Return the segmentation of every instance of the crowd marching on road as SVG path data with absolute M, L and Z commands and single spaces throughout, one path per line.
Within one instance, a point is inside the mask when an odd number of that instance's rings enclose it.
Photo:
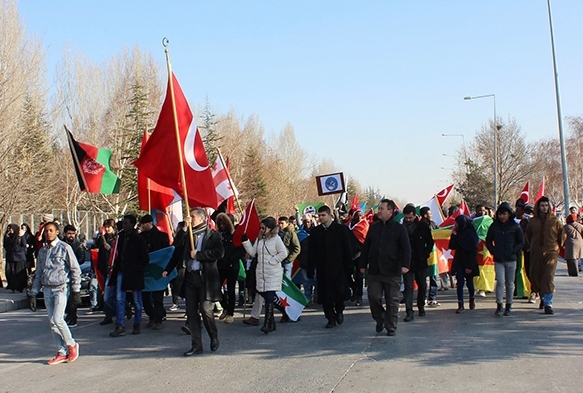
M 272 334 L 276 331 L 276 310 L 282 314 L 279 324 L 299 320 L 277 295 L 289 283 L 295 283 L 305 296 L 302 307 L 320 305 L 326 320 L 325 329 L 331 329 L 343 324 L 346 301 L 362 307 L 365 286 L 372 318 L 376 324 L 376 332 L 395 337 L 398 327 L 400 302 L 405 305 L 404 323 L 414 322 L 416 306 L 418 318 L 427 316 L 426 308 L 439 306 L 437 290 L 457 287 L 458 314 L 475 309 L 480 289 L 474 285 L 481 273 L 479 254 L 487 251 L 492 257 L 495 275 L 496 316 L 511 316 L 518 272 L 525 271 L 530 287 L 527 296 L 529 304 L 540 298 L 539 308 L 547 315 L 553 315 L 554 278 L 559 254 L 563 251 L 570 275 L 577 277 L 583 256 L 583 225 L 575 209 L 564 224 L 554 215 L 548 198 L 542 197 L 533 205 L 518 199 L 514 208 L 507 202 L 500 203 L 484 236 L 479 235 L 474 222 L 488 211 L 480 205 L 472 217 L 452 210 L 449 248 L 453 255 L 446 270 L 435 271 L 432 254 L 437 250 L 433 232 L 438 230 L 429 207 L 406 205 L 401 211 L 391 199 L 381 199 L 375 217 L 366 217 L 358 207 L 347 211 L 322 205 L 314 215 L 296 213 L 289 217 L 265 217 L 260 222 L 257 237 L 238 230 L 234 217 L 224 212 L 210 216 L 205 208 L 193 208 L 172 234 L 162 232 L 149 214 L 139 218 L 128 213 L 118 222 L 108 218 L 89 244 L 80 239 L 74 226 L 61 224 L 46 213 L 35 235 L 27 225 L 8 224 L 3 239 L 6 271 L 7 289 L 13 292 L 27 291 L 32 298 L 42 292 L 57 353 L 48 365 L 76 361 L 80 351 L 71 329 L 77 326 L 77 308 L 81 303 L 81 267 L 90 248 L 92 255 L 89 314 L 103 311 L 102 326 L 112 325 L 111 338 L 126 336 L 125 320 L 133 318 L 131 335 L 141 334 L 143 313 L 149 318 L 144 328 L 161 331 L 166 315 L 164 300 L 170 287 L 172 299 L 171 311 L 177 311 L 184 300 L 186 322 L 182 328 L 190 337 L 191 344 L 184 357 L 203 353 L 202 325 L 209 336 L 211 352 L 219 350 L 219 333 L 215 311 L 219 310 L 218 320 L 233 324 L 236 305 L 253 302 L 250 317 L 242 321 L 245 325 L 261 326 L 261 310 L 265 309 L 261 333 Z M 152 276 L 158 280 L 156 286 L 150 283 Z M 464 297 L 464 286 L 468 293 L 467 306 Z M 485 250 L 478 250 L 481 240 Z

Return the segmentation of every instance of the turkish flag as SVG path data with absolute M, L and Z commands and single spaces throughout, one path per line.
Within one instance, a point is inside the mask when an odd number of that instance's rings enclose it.
M 537 194 L 535 198 L 535 203 L 541 198 L 544 196 L 545 186 L 545 180 L 544 175 L 539 186 L 539 189 Z
M 443 205 L 445 201 L 448 197 L 453 189 L 454 185 L 453 183 L 445 188 L 435 195 L 438 201 L 440 207 L 443 206 Z
M 227 201 L 226 212 L 234 215 L 236 214 L 236 211 L 234 203 L 234 196 L 232 196 L 227 199 Z M 226 162 L 227 170 L 230 174 L 230 159 L 227 156 Z
M 234 246 L 238 247 L 242 245 L 241 238 L 244 233 L 251 242 L 253 242 L 256 240 L 259 234 L 260 230 L 260 221 L 254 204 L 255 200 L 253 199 L 247 206 L 244 212 L 243 216 L 236 229 L 233 235 L 233 239 L 232 241 Z
M 227 168 L 225 163 L 223 166 L 223 160 L 221 155 L 219 151 L 216 161 L 211 170 L 216 191 L 217 202 L 217 206 L 221 205 L 225 200 L 239 194 L 234 184 L 230 175 L 228 167 Z
M 144 175 L 142 170 L 138 170 L 138 193 L 139 207 L 141 210 L 148 211 L 155 209 L 164 212 L 174 199 L 174 191 L 170 188 L 162 186 Z M 142 153 L 148 139 L 148 133 L 146 130 L 143 136 L 141 150 Z
M 359 195 L 355 194 L 352 200 L 352 201 L 350 209 L 351 210 L 354 212 L 355 211 L 360 210 L 360 207 L 358 203 L 359 201 L 358 196 Z
M 526 204 L 530 203 L 530 192 L 529 194 L 530 183 L 528 180 L 521 193 L 520 197 L 524 202 Z
M 169 77 L 167 93 L 155 128 L 139 157 L 134 164 L 145 176 L 165 187 L 173 189 L 185 200 L 181 175 L 181 165 L 184 169 L 189 206 L 208 207 L 217 208 L 216 192 L 208 160 L 200 134 L 193 120 L 193 116 L 185 96 L 173 72 Z M 177 143 L 171 93 L 171 82 L 174 93 L 174 100 L 179 133 L 179 139 Z M 183 155 L 181 163 L 179 154 Z
M 371 208 L 368 213 L 367 213 L 365 217 L 367 221 L 371 224 L 373 223 L 374 215 L 374 210 Z
M 471 217 L 471 213 L 469 208 L 466 203 L 465 200 L 462 199 L 460 203 L 459 208 L 462 214 L 467 215 L 465 216 Z

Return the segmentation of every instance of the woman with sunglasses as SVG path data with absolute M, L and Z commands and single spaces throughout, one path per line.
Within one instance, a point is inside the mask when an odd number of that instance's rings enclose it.
M 245 234 L 242 237 L 243 246 L 249 255 L 257 257 L 256 280 L 256 287 L 257 291 L 265 300 L 265 317 L 264 324 L 261 330 L 266 334 L 272 331 L 276 330 L 274 314 L 274 303 L 276 294 L 282 287 L 282 280 L 283 272 L 281 263 L 287 256 L 287 250 L 281 238 L 278 236 L 279 228 L 274 217 L 267 217 L 261 221 L 260 228 L 260 236 L 254 244 L 250 242 Z

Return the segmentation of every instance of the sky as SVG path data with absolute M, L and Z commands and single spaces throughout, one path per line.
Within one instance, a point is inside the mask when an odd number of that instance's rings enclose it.
M 162 65 L 166 64 L 162 39 L 167 36 L 172 66 L 192 107 L 204 106 L 206 96 L 216 114 L 235 109 L 241 117 L 257 114 L 268 132 L 280 132 L 288 122 L 293 125 L 299 144 L 312 156 L 332 159 L 339 170 L 359 180 L 362 186 L 379 188 L 382 194 L 420 204 L 451 182 L 451 171 L 456 159 L 442 154 L 455 155 L 493 115 L 493 98 L 464 101 L 463 97 L 495 94 L 497 115 L 506 120 L 510 115 L 520 125 L 528 141 L 558 137 L 558 131 L 547 4 L 545 0 L 435 1 L 344 1 L 340 0 L 248 1 L 58 1 L 19 0 L 19 11 L 28 33 L 37 35 L 48 49 L 49 71 L 57 66 L 65 48 L 73 47 L 95 62 L 104 62 L 134 44 L 152 53 Z M 583 2 L 578 0 L 556 0 L 551 3 L 563 116 L 583 116 L 583 53 L 580 42 L 583 35 Z M 445 137 L 441 134 L 461 134 L 465 137 Z

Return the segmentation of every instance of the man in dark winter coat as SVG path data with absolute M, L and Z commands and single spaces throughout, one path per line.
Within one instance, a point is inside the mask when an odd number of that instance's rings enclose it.
M 349 237 L 348 228 L 344 225 L 339 224 L 334 221 L 329 206 L 321 206 L 318 210 L 319 225 L 310 231 L 310 244 L 308 258 L 308 277 L 313 278 L 316 269 L 318 303 L 323 305 L 323 309 L 328 322 L 325 328 L 331 328 L 344 322 L 343 310 L 345 306 L 343 302 L 349 298 L 349 290 L 347 278 L 352 267 L 352 254 Z
M 77 237 L 77 232 L 74 226 L 69 224 L 64 227 L 64 236 L 63 241 L 70 245 L 76 257 L 78 264 L 81 265 L 84 263 L 85 257 L 85 249 Z M 77 327 L 77 305 L 73 301 L 71 297 L 69 297 L 67 302 L 66 311 L 66 321 L 70 327 Z
M 404 274 L 404 285 L 405 283 L 404 295 L 406 307 L 406 316 L 403 322 L 409 322 L 414 319 L 413 304 L 413 283 L 416 282 L 418 287 L 417 304 L 419 316 L 425 316 L 425 298 L 427 290 L 427 271 L 428 269 L 427 260 L 432 251 L 434 242 L 429 225 L 424 221 L 420 221 L 416 215 L 415 205 L 407 204 L 403 210 L 404 215 L 403 224 L 408 233 L 411 247 L 411 265 L 409 271 Z
M 133 215 L 125 215 L 122 222 L 123 231 L 118 238 L 117 252 L 113 264 L 113 270 L 109 285 L 116 287 L 116 328 L 109 336 L 114 337 L 124 336 L 126 333 L 124 319 L 126 312 L 126 291 L 132 291 L 135 307 L 134 321 L 132 334 L 139 334 L 142 315 L 142 291 L 144 288 L 144 274 L 143 269 L 149 262 L 149 258 L 146 240 L 138 234 L 135 228 L 138 219 Z
M 496 283 L 496 299 L 497 307 L 495 314 L 500 317 L 503 314 L 502 307 L 504 288 L 506 288 L 506 306 L 504 312 L 505 317 L 510 315 L 514 292 L 514 280 L 516 268 L 517 255 L 524 245 L 524 236 L 519 224 L 514 221 L 514 213 L 510 205 L 506 202 L 502 202 L 499 206 L 496 212 L 496 218 L 489 228 L 487 234 L 486 241 L 486 245 L 489 251 L 492 255 L 495 263 Z
M 372 317 L 376 322 L 376 331 L 381 332 L 385 326 L 388 336 L 396 335 L 399 300 L 398 298 L 402 274 L 406 274 L 409 270 L 411 262 L 411 248 L 409 238 L 405 227 L 394 220 L 395 203 L 387 198 L 380 201 L 378 212 L 379 220 L 370 226 L 361 254 L 361 273 L 365 273 L 368 266 L 369 281 L 368 292 Z M 383 293 L 387 304 L 386 311 L 382 304 Z
M 191 244 L 190 233 L 186 241 L 184 258 L 182 262 L 185 267 L 185 276 L 182 291 L 186 300 L 186 310 L 192 342 L 191 348 L 185 352 L 184 357 L 203 353 L 201 318 L 210 337 L 210 351 L 215 351 L 219 348 L 218 332 L 213 315 L 213 303 L 222 299 L 217 263 L 224 255 L 224 250 L 221 235 L 207 226 L 207 216 L 204 208 L 193 208 L 190 212 L 190 222 L 193 239 L 194 249 Z M 165 278 L 174 267 L 169 264 L 163 273 Z
M 166 313 L 164 307 L 164 290 L 148 292 L 144 291 L 142 293 L 144 312 L 151 318 L 145 328 L 149 328 L 153 327 L 156 331 L 162 329 L 162 320 Z M 168 234 L 159 230 L 153 223 L 153 217 L 147 213 L 141 218 L 140 223 L 141 232 L 140 234 L 146 241 L 148 249 L 148 253 L 154 252 L 164 248 L 169 247 L 169 241 Z

